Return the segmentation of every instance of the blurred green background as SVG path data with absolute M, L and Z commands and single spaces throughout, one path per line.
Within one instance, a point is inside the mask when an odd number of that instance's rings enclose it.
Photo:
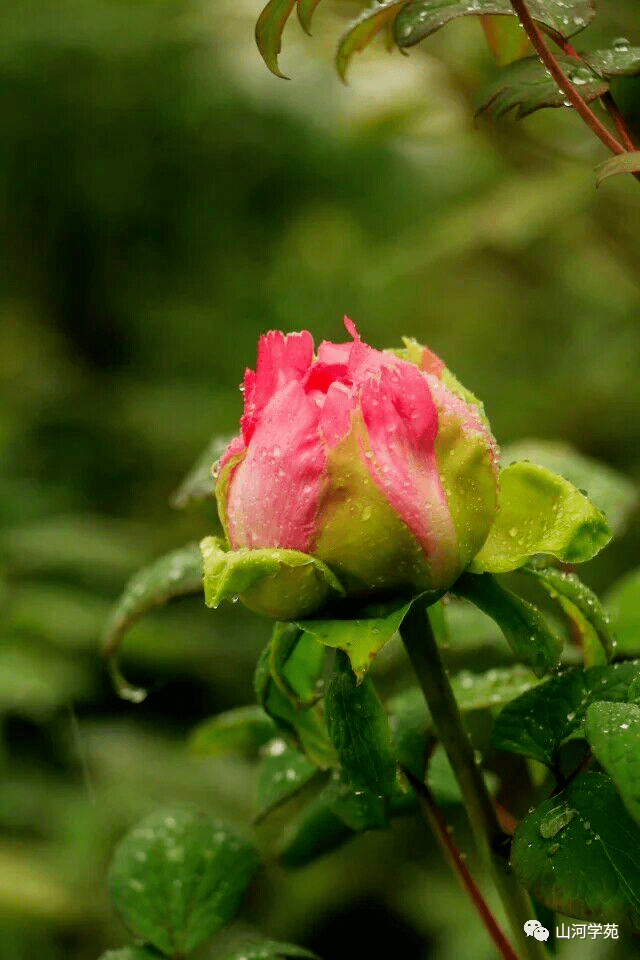
M 394 345 L 404 333 L 429 344 L 485 403 L 496 434 L 505 443 L 529 436 L 558 438 L 636 478 L 640 473 L 640 189 L 631 177 L 609 181 L 596 193 L 592 171 L 602 151 L 567 109 L 492 128 L 473 122 L 473 103 L 496 70 L 476 21 L 455 23 L 404 57 L 376 46 L 353 61 L 350 86 L 341 86 L 330 63 L 335 42 L 359 3 L 321 3 L 312 40 L 289 24 L 281 64 L 293 79 L 287 84 L 268 74 L 252 43 L 259 0 L 10 0 L 0 8 L 0 246 L 0 539 L 2 630 L 0 659 L 0 960 L 92 960 L 127 937 L 108 909 L 104 875 L 114 843 L 138 818 L 162 804 L 192 800 L 247 831 L 254 811 L 254 769 L 237 759 L 195 761 L 185 750 L 185 735 L 199 719 L 252 700 L 252 669 L 269 625 L 237 609 L 206 611 L 199 600 L 183 601 L 137 625 L 124 645 L 123 668 L 152 692 L 141 706 L 117 700 L 100 663 L 98 638 L 110 605 L 137 566 L 212 529 L 210 518 L 171 511 L 169 497 L 212 433 L 233 432 L 242 408 L 237 383 L 254 360 L 257 336 L 270 328 L 310 329 L 318 339 L 343 339 L 342 316 L 347 312 L 374 346 Z M 387 834 L 365 834 L 347 848 L 290 877 L 272 863 L 265 869 L 240 923 L 313 946 L 328 960 L 351 956 L 339 936 L 357 926 L 362 955 L 379 957 L 386 936 L 396 936 L 395 954 L 405 957 L 489 958 L 493 950 L 469 913 L 423 825 L 408 818 Z M 601 590 L 640 561 L 640 519 L 636 514 L 627 532 L 584 575 Z M 623 35 L 640 44 L 637 0 L 600 0 L 600 20 L 583 35 L 586 44 Z M 633 127 L 639 128 L 640 82 L 627 79 L 614 90 Z M 580 942 L 580 958 L 616 946 Z

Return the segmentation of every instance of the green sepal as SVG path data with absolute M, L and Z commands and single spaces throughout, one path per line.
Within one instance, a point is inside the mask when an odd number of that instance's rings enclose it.
M 204 566 L 205 603 L 214 609 L 225 599 L 235 600 L 240 599 L 250 610 L 275 620 L 287 621 L 308 616 L 317 611 L 329 600 L 344 593 L 340 582 L 326 565 L 312 556 L 295 550 L 275 549 L 249 549 L 227 550 L 222 538 L 209 536 L 200 543 Z
M 573 574 L 567 573 L 549 566 L 545 570 L 533 568 L 527 570 L 554 599 L 565 600 L 581 614 L 594 631 L 603 651 L 605 663 L 609 661 L 614 653 L 616 641 L 611 630 L 609 618 L 604 611 L 596 594 Z M 595 653 L 586 648 L 585 666 L 595 666 Z M 571 608 L 563 604 L 568 615 L 572 614 Z
M 500 473 L 500 491 L 498 512 L 485 544 L 469 566 L 471 573 L 504 573 L 516 570 L 541 554 L 569 563 L 579 563 L 590 559 L 609 542 L 612 534 L 606 518 L 587 498 L 568 481 L 544 468 L 528 462 L 511 464 Z
M 563 646 L 562 638 L 553 632 L 543 615 L 535 606 L 499 584 L 496 579 L 489 574 L 476 575 L 464 574 L 451 589 L 454 594 L 469 600 L 498 624 L 515 656 L 529 665 L 539 677 L 558 666 Z

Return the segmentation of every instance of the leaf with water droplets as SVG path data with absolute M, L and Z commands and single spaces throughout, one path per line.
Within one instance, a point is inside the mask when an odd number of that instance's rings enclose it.
M 275 739 L 271 750 L 267 746 L 261 765 L 258 786 L 258 798 L 260 810 L 255 820 L 261 820 L 274 809 L 298 793 L 318 772 L 318 768 L 313 764 L 300 751 L 285 745 L 284 741 Z
M 640 151 L 631 151 L 613 157 L 606 161 L 597 168 L 596 185 L 599 186 L 605 179 L 622 174 L 636 173 L 640 172 Z
M 105 627 L 103 649 L 117 688 L 121 696 L 139 703 L 144 698 L 145 692 L 129 686 L 120 673 L 116 661 L 117 651 L 127 630 L 143 615 L 175 598 L 203 591 L 203 563 L 198 543 L 192 543 L 166 555 L 138 572 L 132 577 L 114 608 Z
M 224 955 L 220 960 L 299 960 L 319 960 L 315 954 L 305 948 L 299 946 L 264 938 L 251 937 L 243 939 L 234 946 L 232 950 Z
M 394 30 L 396 42 L 402 47 L 412 46 L 439 29 L 452 20 L 467 16 L 516 16 L 509 0 L 424 0 L 413 0 L 395 20 Z M 566 37 L 571 36 L 585 27 L 596 16 L 592 0 L 528 0 L 527 7 L 532 17 L 551 35 Z
M 278 55 L 281 49 L 281 38 L 286 23 L 293 9 L 296 0 L 269 0 L 259 17 L 255 29 L 255 37 L 258 48 L 269 70 L 277 76 L 286 79 L 286 75 L 281 72 L 278 65 Z
M 605 517 L 587 498 L 568 481 L 544 468 L 528 462 L 511 464 L 500 472 L 499 508 L 487 540 L 469 568 L 474 573 L 505 573 L 518 569 L 539 556 L 552 557 L 567 563 L 579 563 L 590 559 L 609 542 L 612 534 Z
M 514 835 L 511 851 L 513 869 L 523 884 L 535 898 L 551 909 L 568 916 L 590 921 L 618 924 L 640 929 L 640 865 L 637 855 L 640 844 L 640 830 L 626 811 L 610 778 L 604 773 L 588 772 L 578 777 L 561 793 L 547 800 L 521 822 Z
M 618 703 L 596 702 L 589 707 L 586 718 L 586 734 L 596 757 L 613 780 L 630 815 L 640 825 L 640 707 L 634 703 Z
M 216 482 L 213 472 L 213 466 L 225 451 L 231 441 L 232 437 L 227 435 L 215 435 L 177 489 L 171 497 L 171 505 L 180 509 L 206 502 L 215 503 L 215 488 Z
M 451 589 L 454 594 L 470 601 L 495 621 L 500 627 L 515 656 L 526 663 L 539 677 L 559 664 L 563 644 L 562 639 L 553 632 L 543 615 L 535 606 L 499 584 L 497 580 L 489 574 L 464 574 Z
M 553 767 L 557 761 L 559 748 L 568 738 L 580 734 L 588 705 L 597 701 L 626 702 L 630 688 L 640 673 L 640 661 L 627 662 L 594 667 L 584 670 L 577 668 L 568 670 L 517 697 L 501 711 L 495 722 L 491 739 L 492 746 L 527 756 Z
M 189 751 L 196 756 L 206 756 L 226 754 L 241 755 L 250 759 L 256 757 L 260 747 L 274 736 L 277 729 L 273 721 L 259 705 L 248 705 L 229 710 L 212 717 L 199 724 L 191 733 L 189 740 Z
M 352 57 L 355 53 L 363 50 L 379 32 L 383 30 L 389 23 L 393 23 L 398 14 L 411 0 L 385 0 L 386 2 L 376 3 L 362 14 L 348 29 L 339 42 L 336 57 L 336 66 L 338 73 L 344 82 L 346 75 L 346 71 Z
M 517 461 L 529 461 L 563 477 L 580 490 L 584 490 L 589 499 L 606 517 L 614 533 L 618 536 L 625 530 L 629 517 L 640 501 L 640 489 L 638 484 L 606 464 L 586 456 L 563 442 L 535 439 L 527 439 L 502 448 L 501 457 L 503 463 L 508 464 Z
M 186 955 L 227 924 L 236 913 L 250 881 L 260 862 L 254 848 L 215 819 L 189 807 L 155 812 L 140 823 L 118 844 L 109 872 L 109 886 L 112 902 L 132 934 L 169 956 Z

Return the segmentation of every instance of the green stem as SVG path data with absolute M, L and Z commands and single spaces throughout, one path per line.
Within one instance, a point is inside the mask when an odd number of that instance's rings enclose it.
M 464 727 L 431 627 L 425 602 L 418 599 L 410 609 L 400 629 L 400 633 L 426 699 L 436 728 L 437 735 L 445 750 L 461 791 L 477 847 L 482 858 L 491 868 L 495 884 L 521 953 L 528 960 L 546 960 L 547 954 L 542 943 L 524 933 L 524 922 L 536 918 L 531 900 L 514 875 L 508 863 L 509 838 L 501 828 L 481 772 L 475 760 L 473 748 Z

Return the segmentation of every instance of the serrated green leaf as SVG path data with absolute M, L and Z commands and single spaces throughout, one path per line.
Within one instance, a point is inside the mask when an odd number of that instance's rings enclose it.
M 310 35 L 311 21 L 316 8 L 319 4 L 320 0 L 297 0 L 297 13 L 300 24 L 306 33 Z
M 200 546 L 203 561 L 205 601 L 207 605 L 216 608 L 224 600 L 240 600 L 251 610 L 274 620 L 288 621 L 314 614 L 330 599 L 340 595 L 344 592 L 338 580 L 329 568 L 315 557 L 295 550 L 277 549 L 248 549 L 228 550 L 222 538 L 210 536 L 202 540 Z
M 215 501 L 215 490 L 216 482 L 212 472 L 213 465 L 222 455 L 233 438 L 229 435 L 215 435 L 209 443 L 187 475 L 171 497 L 171 506 L 181 509 L 206 501 Z
M 591 558 L 611 540 L 611 531 L 604 516 L 586 497 L 564 478 L 532 463 L 515 463 L 501 471 L 499 509 L 487 540 L 469 568 L 472 573 L 504 573 L 518 569 L 539 555 L 547 555 L 567 563 L 581 563 Z
M 157 560 L 134 575 L 127 584 L 123 593 L 113 609 L 105 628 L 103 638 L 104 655 L 108 660 L 118 691 L 122 697 L 138 702 L 145 698 L 145 691 L 130 687 L 119 673 L 115 659 L 118 649 L 127 630 L 143 615 L 177 597 L 200 592 L 203 588 L 203 565 L 199 544 L 192 543 Z
M 255 29 L 255 37 L 258 49 L 270 71 L 280 78 L 288 78 L 280 70 L 278 64 L 278 55 L 281 49 L 281 38 L 286 23 L 293 9 L 296 0 L 269 0 L 259 17 Z
M 612 176 L 640 172 L 640 151 L 631 151 L 613 157 L 606 161 L 597 168 L 596 179 L 596 185 L 598 186 L 606 179 Z
M 225 754 L 239 754 L 249 758 L 255 758 L 260 747 L 274 736 L 277 729 L 273 721 L 259 705 L 248 705 L 229 710 L 203 721 L 192 731 L 189 740 L 189 752 L 196 756 L 207 756 Z
M 385 2 L 375 4 L 364 12 L 348 29 L 339 42 L 336 57 L 336 67 L 339 75 L 344 82 L 346 76 L 346 71 L 352 57 L 355 53 L 363 50 L 371 41 L 388 23 L 393 22 L 398 14 L 411 0 L 385 0 Z
M 262 819 L 272 810 L 294 795 L 318 773 L 318 769 L 299 751 L 290 747 L 282 748 L 282 741 L 275 740 L 271 752 L 267 747 L 267 753 L 261 763 L 258 785 L 258 798 L 260 810 L 256 819 Z
M 252 937 L 241 940 L 230 952 L 225 954 L 221 960 L 296 960 L 300 958 L 304 960 L 318 960 L 317 955 L 302 947 L 265 938 Z
M 631 571 L 618 581 L 614 585 L 605 596 L 605 606 L 610 616 L 611 626 L 617 638 L 619 650 L 629 655 L 640 654 L 640 568 Z
M 588 772 L 576 778 L 561 794 L 549 799 L 523 820 L 516 830 L 511 850 L 511 860 L 515 873 L 533 896 L 552 910 L 584 920 L 640 927 L 640 863 L 636 852 L 640 849 L 640 830 L 626 811 L 612 781 L 604 773 Z
M 619 535 L 625 529 L 630 514 L 638 505 L 640 498 L 640 490 L 637 483 L 605 464 L 586 456 L 565 443 L 547 440 L 527 439 L 503 448 L 501 454 L 502 462 L 507 464 L 519 461 L 530 461 L 563 477 L 588 496 L 590 500 L 606 517 L 615 534 Z
M 633 703 L 616 703 L 598 702 L 590 705 L 587 712 L 585 727 L 587 737 L 598 760 L 613 780 L 629 813 L 637 823 L 640 823 L 640 707 Z
M 592 627 L 602 648 L 606 662 L 612 658 L 616 645 L 616 641 L 612 632 L 609 618 L 604 611 L 597 596 L 593 591 L 580 581 L 576 575 L 550 567 L 543 570 L 533 569 L 526 571 L 532 576 L 547 590 L 551 596 L 564 598 L 572 604 Z M 595 664 L 588 663 L 585 665 L 590 666 Z
M 529 665 L 538 677 L 558 666 L 563 646 L 562 638 L 555 634 L 540 611 L 532 604 L 502 586 L 489 574 L 464 574 L 451 589 L 454 594 L 469 600 L 498 624 L 515 656 Z
M 398 601 L 388 604 L 370 605 L 360 610 L 359 615 L 351 619 L 298 620 L 299 627 L 326 646 L 344 651 L 348 656 L 356 676 L 361 680 L 366 674 L 377 654 L 396 632 L 414 600 L 409 601 Z
M 350 782 L 357 787 L 368 788 L 381 795 L 391 796 L 396 780 L 396 766 L 391 744 L 391 735 L 387 715 L 369 679 L 358 684 L 357 679 L 344 655 L 338 655 L 336 663 L 336 669 L 328 685 L 325 697 L 325 707 L 329 732 L 340 763 Z
M 640 674 L 640 660 L 593 667 L 586 670 L 570 669 L 526 692 L 504 707 L 495 722 L 491 739 L 492 746 L 528 756 L 552 767 L 555 765 L 560 745 L 574 734 L 580 733 L 588 706 L 597 701 L 626 702 L 631 684 Z
M 259 865 L 259 859 L 253 847 L 212 818 L 191 808 L 177 808 L 157 812 L 146 818 L 123 839 L 116 849 L 109 873 L 109 886 L 112 902 L 133 935 L 170 956 L 188 953 L 227 924 L 235 915 L 252 876 Z
M 451 20 L 466 16 L 505 15 L 516 16 L 509 0 L 415 0 L 403 10 L 396 20 L 394 27 L 396 41 L 399 46 L 407 47 L 417 43 L 442 27 Z M 533 19 L 552 35 L 568 37 L 583 29 L 596 15 L 592 0 L 528 0 L 527 7 Z
M 127 946 L 119 949 L 109 950 L 102 954 L 99 960 L 161 960 L 162 955 L 151 949 L 145 947 L 135 946 Z

